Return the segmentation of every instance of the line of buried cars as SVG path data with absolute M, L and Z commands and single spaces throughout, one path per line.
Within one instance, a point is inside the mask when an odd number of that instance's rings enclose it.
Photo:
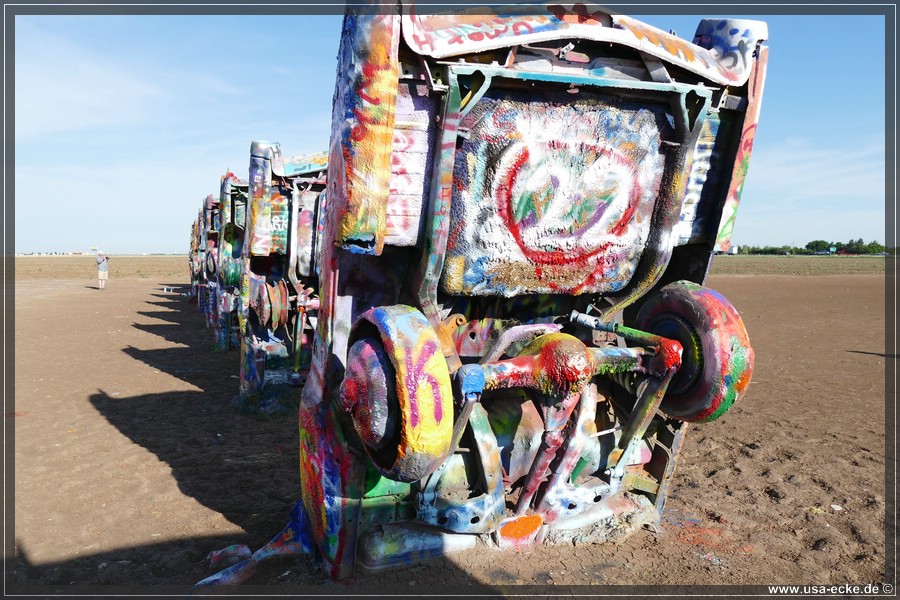
M 285 529 L 260 549 L 233 555 L 237 562 L 199 583 L 198 587 L 244 582 L 263 560 L 284 554 L 312 554 L 331 578 L 389 568 L 476 547 L 521 548 L 532 544 L 615 541 L 660 520 L 685 434 L 691 424 L 720 418 L 748 388 L 755 356 L 739 313 L 720 293 L 703 286 L 715 251 L 728 249 L 759 117 L 768 56 L 766 23 L 751 20 L 702 19 L 692 43 L 623 15 L 581 4 L 475 9 L 424 15 L 403 3 L 379 15 L 349 4 L 341 33 L 329 152 L 287 160 L 277 144 L 253 142 L 247 181 L 227 172 L 217 197 L 207 198 L 191 233 L 191 287 L 221 350 L 240 348 L 240 405 L 264 412 L 277 412 L 284 389 L 298 401 L 300 496 Z
M 290 407 L 290 388 L 302 385 L 310 365 L 312 336 L 316 321 L 318 276 L 315 259 L 321 239 L 327 152 L 284 158 L 279 143 L 253 141 L 249 179 L 242 179 L 230 171 L 221 177 L 219 194 L 206 197 L 191 230 L 189 266 L 191 280 L 190 299 L 197 302 L 214 336 L 214 350 L 240 349 L 240 385 L 234 402 L 239 409 L 266 414 L 280 413 Z

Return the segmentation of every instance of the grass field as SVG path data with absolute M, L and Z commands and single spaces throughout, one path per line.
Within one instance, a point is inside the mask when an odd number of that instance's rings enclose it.
M 840 275 L 885 273 L 886 256 L 738 256 L 721 255 L 714 257 L 710 274 L 715 275 Z
M 842 275 L 884 273 L 886 258 L 881 256 L 739 256 L 720 255 L 714 258 L 710 275 Z M 50 279 L 73 280 L 91 280 L 96 278 L 96 264 L 93 256 L 16 256 L 15 261 L 15 279 L 20 280 Z M 111 256 L 109 266 L 111 280 L 122 278 L 154 278 L 160 283 L 189 283 L 187 256 L 126 256 Z
M 126 255 L 122 256 L 112 255 L 109 261 L 109 278 L 111 282 L 117 279 L 144 278 L 156 279 L 159 283 L 186 284 L 190 282 L 187 255 L 163 256 L 138 256 Z M 16 256 L 15 261 L 15 280 L 96 280 L 97 272 L 95 256 Z

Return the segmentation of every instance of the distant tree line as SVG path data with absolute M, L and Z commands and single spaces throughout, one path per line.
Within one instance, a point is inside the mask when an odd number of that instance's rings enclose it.
M 897 254 L 897 247 L 889 249 L 875 240 L 866 244 L 862 238 L 857 239 L 851 239 L 847 242 L 835 242 L 823 240 L 814 240 L 809 242 L 803 247 L 797 247 L 789 245 L 781 246 L 758 246 L 746 245 L 738 247 L 738 254 L 745 255 L 803 255 L 826 254 L 855 255 L 866 255 Z

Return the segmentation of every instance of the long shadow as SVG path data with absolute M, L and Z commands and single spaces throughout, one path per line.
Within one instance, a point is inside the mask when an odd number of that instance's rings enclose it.
M 897 359 L 898 355 L 896 354 L 890 354 L 873 352 L 852 350 L 847 350 L 847 352 L 865 355 L 877 356 L 888 359 Z
M 221 548 L 230 538 L 219 536 L 202 536 L 152 544 L 145 544 L 82 556 L 75 559 L 37 565 L 32 563 L 26 551 L 16 543 L 16 559 L 9 561 L 5 574 L 5 595 L 14 596 L 49 597 L 76 595 L 87 597 L 169 596 L 187 598 L 194 584 L 210 573 L 207 548 Z M 294 556 L 275 559 L 260 566 L 252 578 L 242 585 L 210 591 L 215 595 L 260 597 L 268 594 L 275 595 L 334 597 L 346 595 L 367 596 L 376 588 L 379 595 L 398 596 L 411 594 L 409 581 L 449 596 L 480 594 L 496 594 L 501 589 L 481 584 L 465 573 L 449 558 L 437 558 L 419 565 L 373 575 L 358 575 L 333 583 L 317 566 L 311 556 Z M 515 578 L 501 568 L 490 575 L 501 585 L 513 583 Z M 211 593 L 203 591 L 198 597 Z
M 165 296 L 157 296 L 166 300 L 160 301 L 147 301 L 144 303 L 148 304 L 167 308 L 170 307 L 173 300 L 171 297 Z M 182 299 L 178 299 L 179 301 Z
M 159 305 L 171 310 L 138 314 L 166 320 L 169 324 L 133 323 L 134 327 L 182 346 L 162 349 L 144 350 L 130 346 L 121 350 L 131 357 L 196 387 L 198 391 L 174 391 L 114 398 L 101 389 L 89 397 L 93 407 L 125 435 L 169 465 L 179 490 L 246 531 L 243 535 L 196 538 L 80 557 L 53 565 L 30 566 L 27 556 L 20 556 L 19 584 L 68 585 L 70 581 L 83 584 L 191 585 L 210 574 L 205 554 L 233 543 L 246 544 L 255 550 L 270 540 L 288 523 L 290 511 L 300 496 L 298 460 L 298 435 L 295 416 L 261 419 L 234 411 L 230 401 L 238 392 L 239 359 L 237 352 L 218 353 L 211 351 L 213 336 L 197 306 L 181 296 L 166 295 Z M 291 576 L 284 578 L 284 561 L 262 567 L 249 583 L 291 586 L 330 583 L 306 558 L 288 563 Z M 426 562 L 408 578 L 422 583 L 430 577 L 437 583 L 464 583 L 470 593 L 476 583 L 448 558 Z M 326 589 L 347 594 L 359 584 L 357 593 L 369 591 L 373 581 L 380 585 L 406 581 L 401 574 L 355 575 L 352 579 Z M 399 586 L 397 591 L 409 594 L 409 586 Z M 256 586 L 241 586 L 240 595 Z
M 213 352 L 213 332 L 206 328 L 203 314 L 181 296 L 170 296 L 165 303 L 169 311 L 138 311 L 139 315 L 165 320 L 167 324 L 133 323 L 134 328 L 162 337 L 177 347 L 145 350 L 130 345 L 122 349 L 124 353 L 156 370 L 169 374 L 194 387 L 198 391 L 175 391 L 141 395 L 129 398 L 111 397 L 102 390 L 90 396 L 90 402 L 106 419 L 128 437 L 170 465 L 180 490 L 247 531 L 258 545 L 264 544 L 286 521 L 299 492 L 299 477 L 297 464 L 298 438 L 295 419 L 290 417 L 264 420 L 234 412 L 231 401 L 238 392 L 239 354 L 234 351 L 223 353 Z
M 153 544 L 146 544 L 83 556 L 74 559 L 38 565 L 32 563 L 26 551 L 16 543 L 16 559 L 10 560 L 5 573 L 5 596 L 56 597 L 74 595 L 89 597 L 169 596 L 187 598 L 194 584 L 209 574 L 208 548 L 220 548 L 230 540 L 220 536 L 203 536 Z M 449 597 L 474 594 L 498 597 L 499 588 L 481 584 L 465 573 L 449 558 L 437 558 L 419 565 L 373 575 L 358 575 L 336 582 L 329 580 L 310 556 L 282 557 L 261 565 L 253 577 L 242 585 L 199 593 L 195 596 L 216 595 L 262 597 L 267 595 L 336 597 L 373 595 L 375 589 L 380 596 L 409 596 L 412 590 L 425 588 L 431 594 L 438 592 Z M 501 585 L 516 580 L 502 568 L 493 574 Z M 410 581 L 415 581 L 418 587 L 411 589 Z
M 137 329 L 159 336 L 171 342 L 186 345 L 190 345 L 194 343 L 193 336 L 185 331 L 177 323 L 169 321 L 169 324 L 155 324 L 133 323 L 132 326 Z M 209 331 L 209 346 L 212 347 L 214 342 L 211 331 Z M 130 347 L 124 351 L 127 353 L 132 354 L 132 348 Z M 143 353 L 143 352 L 133 348 L 136 353 Z M 136 356 L 132 356 L 141 360 L 145 360 Z
M 167 321 L 179 326 L 182 326 L 181 317 L 173 311 L 169 310 L 170 311 L 137 311 L 138 315 L 158 320 Z M 212 333 L 211 331 L 207 330 L 207 336 L 211 337 Z
M 265 544 L 287 521 L 289 512 L 300 493 L 297 460 L 297 436 L 295 420 L 288 418 L 265 421 L 235 413 L 226 395 L 205 390 L 201 392 L 182 391 L 143 395 L 129 398 L 112 397 L 102 391 L 91 396 L 90 400 L 96 409 L 124 434 L 168 464 L 180 490 L 247 531 L 248 535 L 241 542 L 252 546 Z M 190 349 L 177 349 L 182 364 L 188 365 Z M 197 371 L 191 371 L 181 378 L 186 380 L 197 379 Z
M 187 297 L 181 296 L 189 291 L 189 287 L 185 286 L 184 288 L 166 288 L 172 291 L 161 291 L 167 287 L 162 285 L 160 288 L 160 293 L 154 293 L 150 294 L 151 297 L 167 299 L 172 301 L 173 297 L 181 301 Z M 154 302 L 147 302 L 152 304 Z
M 208 564 L 205 558 L 209 550 L 230 543 L 230 538 L 217 536 L 191 538 L 124 548 L 82 556 L 75 559 L 35 565 L 25 550 L 16 542 L 15 574 L 7 573 L 7 591 L 13 595 L 84 594 L 83 586 L 173 586 L 171 592 L 182 596 L 194 581 L 208 574 Z M 157 588 L 156 593 L 165 591 Z

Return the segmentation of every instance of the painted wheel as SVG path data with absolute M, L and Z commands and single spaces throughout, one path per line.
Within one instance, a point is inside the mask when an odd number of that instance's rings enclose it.
M 211 250 L 206 256 L 206 264 L 207 272 L 210 277 L 215 277 L 217 268 L 217 254 Z
M 718 292 L 687 281 L 679 281 L 666 286 L 643 304 L 636 318 L 636 328 L 679 341 L 683 347 L 682 364 L 670 383 L 660 407 L 661 411 L 671 417 L 685 421 L 706 422 L 719 418 L 744 394 L 751 380 L 754 355 L 744 323 L 735 308 Z
M 274 285 L 266 284 L 271 304 L 271 329 L 275 330 L 282 326 L 287 324 L 288 316 L 288 308 L 289 297 L 287 285 L 282 279 Z
M 236 286 L 240 285 L 241 267 L 240 263 L 230 258 L 226 258 L 223 267 L 223 279 L 225 284 L 229 286 Z
M 272 315 L 272 304 L 270 295 L 269 286 L 263 281 L 257 289 L 256 295 L 251 304 L 258 319 L 261 326 L 268 326 Z
M 392 443 L 396 446 L 400 411 L 396 396 L 396 373 L 388 357 L 380 340 L 364 338 L 352 344 L 348 354 L 347 367 L 341 389 L 341 398 L 345 409 L 351 416 L 355 429 L 367 448 L 375 452 L 383 451 Z
M 356 430 L 372 462 L 384 476 L 397 481 L 409 482 L 419 480 L 435 471 L 446 458 L 451 449 L 454 416 L 452 391 L 448 366 L 436 333 L 423 313 L 409 306 L 397 305 L 372 309 L 361 315 L 354 331 L 355 341 L 348 352 L 347 367 L 340 391 L 341 405 L 350 415 Z

